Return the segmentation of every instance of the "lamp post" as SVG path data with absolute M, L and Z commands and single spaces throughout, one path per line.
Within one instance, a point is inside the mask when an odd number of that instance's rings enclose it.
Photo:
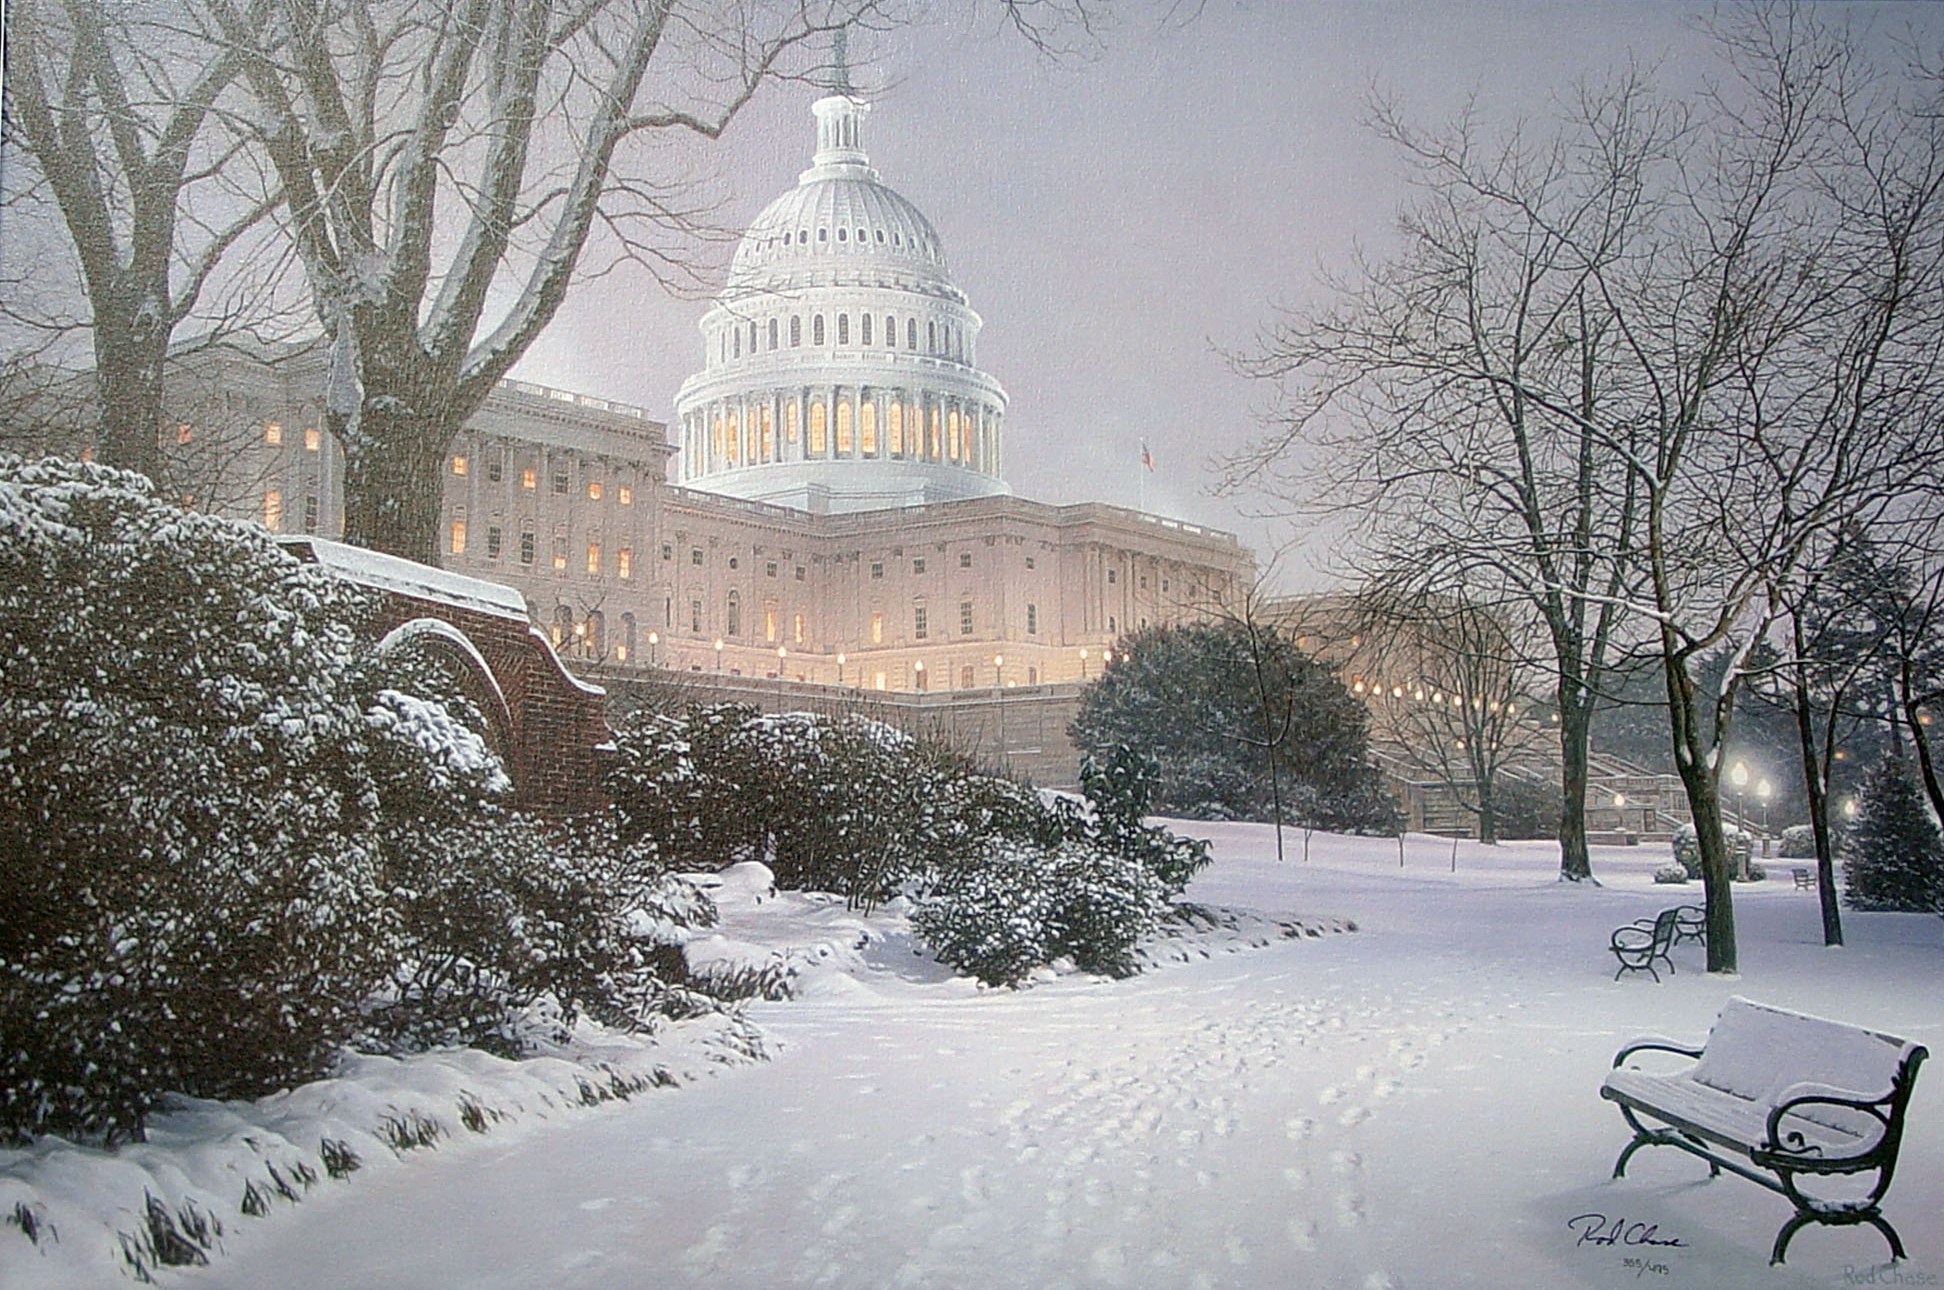
M 777 679 L 784 680 L 785 662 L 787 655 L 787 647 L 779 645 L 776 651 L 778 661 L 777 666 Z
M 724 642 L 720 637 L 714 640 L 713 646 L 715 653 L 715 671 L 719 674 L 721 670 L 724 646 Z
M 995 670 L 995 688 L 999 688 L 1002 683 L 1003 654 L 994 654 L 993 663 Z
M 658 661 L 658 653 L 659 637 L 658 632 L 651 630 L 647 637 L 650 648 L 650 666 L 656 665 Z
M 1623 834 L 1626 830 L 1626 818 L 1624 814 L 1624 809 L 1627 803 L 1626 795 L 1622 792 L 1616 792 L 1613 796 L 1612 801 L 1618 820 L 1618 827 Z
M 923 660 L 916 660 L 913 665 L 914 672 L 916 679 L 916 688 L 922 692 L 925 688 L 924 674 L 926 669 Z
M 840 687 L 844 685 L 844 669 L 846 661 L 846 654 L 841 651 L 836 655 L 837 669 L 838 667 L 837 682 Z
M 1082 678 L 1084 682 L 1088 677 L 1088 666 L 1089 652 L 1086 647 L 1079 648 L 1079 654 L 1082 670 Z
M 1731 768 L 1730 777 L 1736 791 L 1736 820 L 1738 829 L 1745 829 L 1744 795 L 1750 776 L 1749 770 L 1745 762 L 1737 760 Z M 1744 881 L 1747 876 L 1745 869 L 1742 874 Z
M 1762 857 L 1768 859 L 1770 852 L 1770 825 L 1769 808 L 1774 786 L 1768 778 L 1762 778 L 1757 782 L 1756 793 L 1763 812 L 1762 827 Z

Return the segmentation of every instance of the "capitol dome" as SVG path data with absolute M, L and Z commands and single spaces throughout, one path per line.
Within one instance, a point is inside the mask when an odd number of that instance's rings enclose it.
M 903 506 L 1009 492 L 999 475 L 1005 393 L 974 361 L 980 320 L 951 279 L 940 237 L 916 206 L 881 181 L 862 148 L 861 130 L 869 105 L 841 88 L 814 103 L 818 145 L 810 168 L 750 224 L 735 254 L 727 284 L 702 321 L 706 367 L 684 383 L 677 397 L 680 483 L 709 491 L 826 513 Z

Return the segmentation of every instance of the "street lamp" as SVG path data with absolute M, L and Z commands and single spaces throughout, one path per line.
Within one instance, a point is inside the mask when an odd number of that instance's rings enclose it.
M 1744 793 L 1751 774 L 1745 762 L 1738 760 L 1731 769 L 1730 776 L 1736 790 L 1736 813 L 1737 829 L 1745 829 Z M 1742 876 L 1745 881 L 1747 875 L 1745 869 Z M 1735 849 L 1739 855 L 1739 845 Z
M 1089 652 L 1087 648 L 1081 647 L 1079 651 L 1079 656 L 1082 668 L 1082 675 L 1083 681 L 1087 679 L 1088 675 L 1088 666 Z
M 1769 809 L 1773 788 L 1771 781 L 1766 778 L 1761 778 L 1756 787 L 1756 792 L 1763 811 L 1762 832 L 1762 856 L 1768 858 L 1770 851 L 1770 824 Z
M 784 675 L 785 661 L 787 654 L 787 650 L 785 646 L 779 645 L 776 652 L 778 660 L 777 671 L 777 678 L 780 680 L 786 679 Z
M 916 688 L 921 691 L 925 689 L 924 678 L 925 670 L 925 665 L 922 660 L 918 660 L 913 663 L 914 672 L 916 679 Z
M 650 630 L 647 638 L 650 648 L 650 664 L 654 666 L 657 662 L 657 649 L 659 642 L 659 637 L 658 632 Z
M 1620 831 L 1624 833 L 1626 829 L 1626 819 L 1624 813 L 1624 809 L 1627 803 L 1626 795 L 1622 792 L 1617 792 L 1613 795 L 1612 803 L 1616 811 Z
M 1004 658 L 1002 654 L 995 654 L 993 660 L 993 664 L 995 668 L 995 688 L 999 688 L 1002 683 L 1002 671 Z
M 718 674 L 721 670 L 724 646 L 724 642 L 720 637 L 714 640 L 713 646 L 715 653 L 715 670 Z
M 837 654 L 836 659 L 838 670 L 837 682 L 840 687 L 844 684 L 843 675 L 846 659 L 846 654 L 841 651 Z

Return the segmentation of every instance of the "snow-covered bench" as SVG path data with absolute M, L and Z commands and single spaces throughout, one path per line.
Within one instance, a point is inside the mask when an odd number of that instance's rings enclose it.
M 1670 1145 L 1709 1161 L 1711 1178 L 1726 1169 L 1787 1197 L 1797 1210 L 1776 1236 L 1770 1263 L 1782 1264 L 1790 1240 L 1805 1224 L 1872 1224 L 1887 1238 L 1894 1260 L 1906 1257 L 1898 1235 L 1878 1209 L 1894 1175 L 1908 1101 L 1919 1066 L 1929 1053 L 1922 1045 L 1846 1024 L 1731 997 L 1701 1049 L 1655 1039 L 1639 1040 L 1620 1049 L 1600 1095 L 1616 1103 L 1635 1135 L 1615 1164 L 1613 1177 L 1622 1177 L 1630 1157 L 1644 1145 Z M 1797 1176 L 1871 1173 L 1878 1175 L 1865 1196 L 1837 1199 L 1806 1196 L 1797 1187 Z M 1626 1066 L 1630 1058 L 1645 1051 L 1663 1051 L 1698 1059 L 1684 1070 L 1658 1075 Z
M 1652 920 L 1642 919 L 1613 931 L 1609 945 L 1620 965 L 1615 974 L 1616 981 L 1627 972 L 1646 970 L 1658 983 L 1659 976 L 1653 965 L 1657 961 L 1665 963 L 1672 974 L 1674 968 L 1668 952 L 1679 937 L 1679 909 L 1666 909 Z

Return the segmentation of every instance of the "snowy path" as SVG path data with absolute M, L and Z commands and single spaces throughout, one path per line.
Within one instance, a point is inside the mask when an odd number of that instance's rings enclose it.
M 1746 977 L 1734 983 L 1703 978 L 1694 953 L 1669 983 L 1609 982 L 1605 931 L 1668 900 L 1645 886 L 1650 857 L 1614 852 L 1606 891 L 1567 891 L 1548 881 L 1544 850 L 1460 856 L 1461 875 L 1381 867 L 1368 843 L 1342 842 L 1311 866 L 1262 864 L 1260 831 L 1229 825 L 1198 897 L 1281 912 L 1338 913 L 1359 919 L 1364 931 L 1213 958 L 1116 984 L 1072 977 L 1024 991 L 970 994 L 880 951 L 874 970 L 758 1013 L 786 1048 L 773 1063 L 553 1125 L 443 1150 L 389 1176 L 322 1190 L 295 1210 L 238 1231 L 216 1267 L 171 1279 L 184 1287 L 1123 1286 L 1832 1285 L 1883 1256 L 1867 1231 L 1806 1232 L 1786 1273 L 1770 1274 L 1765 1257 L 1784 1203 L 1735 1179 L 1700 1187 L 1694 1161 L 1642 1159 L 1626 1183 L 1604 1182 L 1626 1131 L 1595 1090 L 1615 1047 L 1646 1030 L 1698 1037 L 1728 992 L 1895 1024 L 1944 1053 L 1938 920 L 1886 919 L 1835 958 L 1813 944 L 1813 903 L 1770 885 L 1743 900 Z M 1904 1170 L 1887 1206 L 1915 1256 L 1906 1269 L 1944 1276 L 1944 1077 L 1919 1084 Z M 1629 1268 L 1625 1251 L 1578 1247 L 1565 1220 L 1592 1210 L 1653 1222 L 1688 1242 Z M 1928 972 L 1922 997 L 1893 998 L 1888 981 Z

